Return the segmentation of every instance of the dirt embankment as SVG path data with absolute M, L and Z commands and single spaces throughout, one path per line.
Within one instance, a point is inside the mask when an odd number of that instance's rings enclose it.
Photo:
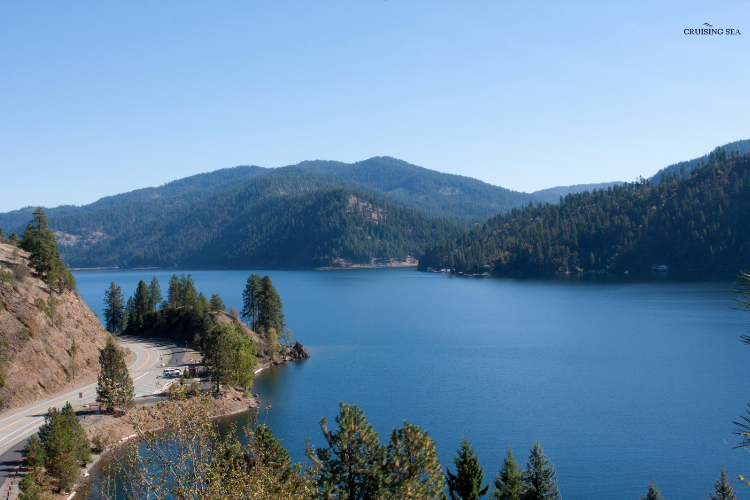
M 104 414 L 98 414 L 91 408 L 76 408 L 78 415 L 86 417 L 80 421 L 90 440 L 98 436 L 104 438 L 108 446 L 115 446 L 124 438 L 132 437 L 135 431 L 128 413 Z M 247 397 L 238 389 L 223 387 L 221 392 L 211 394 L 212 416 L 218 418 L 258 408 L 258 401 L 252 397 Z M 149 431 L 161 427 L 161 423 L 151 419 L 145 422 Z M 148 403 L 143 405 L 139 405 L 139 409 L 148 408 L 158 403 Z
M 28 266 L 28 253 L 9 245 L 0 243 L 0 263 L 6 279 L 0 285 L 0 413 L 32 403 L 37 400 L 96 381 L 99 368 L 98 360 L 100 349 L 104 347 L 108 334 L 96 316 L 76 292 L 66 291 L 59 293 L 40 280 Z

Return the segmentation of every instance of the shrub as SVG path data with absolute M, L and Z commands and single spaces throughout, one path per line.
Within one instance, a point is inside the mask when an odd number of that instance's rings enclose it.
M 16 264 L 12 266 L 14 276 L 18 281 L 22 282 L 31 277 L 31 273 L 29 269 L 26 265 L 22 263 L 23 264 Z

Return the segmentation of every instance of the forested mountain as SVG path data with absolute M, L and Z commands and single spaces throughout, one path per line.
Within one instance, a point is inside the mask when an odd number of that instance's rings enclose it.
M 351 164 L 332 161 L 307 161 L 296 165 L 311 171 L 329 174 L 353 181 L 374 190 L 376 194 L 386 200 L 399 205 L 417 209 L 432 216 L 447 217 L 459 223 L 470 225 L 483 222 L 492 216 L 526 204 L 530 201 L 539 201 L 535 196 L 492 185 L 470 177 L 443 173 L 410 164 L 404 161 L 388 157 L 376 157 Z
M 343 260 L 355 263 L 369 263 L 374 259 L 385 261 L 419 255 L 425 244 L 458 234 L 459 227 L 445 219 L 431 218 L 420 212 L 388 203 L 360 190 L 350 181 L 289 166 L 259 177 L 244 185 L 215 193 L 165 217 L 138 221 L 122 227 L 122 231 L 92 244 L 61 246 L 61 252 L 66 262 L 75 267 L 124 266 L 136 267 L 149 266 L 253 267 L 258 268 L 307 268 L 338 264 Z M 58 220 L 58 229 L 65 231 L 72 218 Z
M 559 205 L 532 205 L 496 216 L 481 227 L 463 233 L 459 238 L 428 246 L 419 263 L 420 268 L 449 268 L 459 272 L 480 272 L 489 268 L 496 275 L 504 274 L 599 271 L 649 270 L 658 265 L 666 265 L 675 270 L 711 270 L 735 272 L 750 263 L 750 155 L 737 157 L 720 150 L 710 154 L 705 166 L 694 169 L 686 180 L 669 174 L 659 186 L 644 180 L 607 189 L 567 195 Z
M 670 174 L 684 177 L 690 174 L 693 169 L 709 161 L 709 153 L 698 158 L 673 164 L 660 170 L 653 176 L 649 180 L 656 185 L 660 182 L 662 174 L 665 175 Z M 714 149 L 713 154 L 722 149 L 731 155 L 733 151 L 735 155 L 741 156 L 750 153 L 750 139 L 731 142 Z M 680 174 L 683 169 L 684 173 Z
M 531 194 L 539 200 L 543 202 L 556 203 L 560 202 L 560 198 L 572 193 L 581 193 L 585 191 L 592 191 L 598 189 L 603 189 L 605 190 L 610 187 L 624 184 L 624 182 L 614 181 L 615 182 L 582 184 L 567 186 L 559 186 L 533 192 Z
M 173 181 L 158 187 L 150 187 L 112 196 L 102 198 L 93 203 L 81 206 L 67 205 L 44 209 L 49 218 L 57 218 L 77 214 L 89 214 L 111 208 L 143 203 L 149 210 L 138 209 L 134 211 L 125 209 L 125 213 L 146 212 L 140 215 L 160 215 L 162 211 L 184 205 L 187 199 L 191 201 L 214 192 L 214 188 L 225 186 L 233 182 L 248 180 L 258 175 L 269 172 L 269 169 L 253 166 L 237 166 L 239 167 L 221 169 L 208 173 L 204 173 Z M 20 233 L 30 220 L 36 207 L 25 207 L 25 208 L 0 214 L 0 227 L 8 233 L 15 231 Z M 94 222 L 99 218 L 88 219 L 84 217 L 80 220 Z

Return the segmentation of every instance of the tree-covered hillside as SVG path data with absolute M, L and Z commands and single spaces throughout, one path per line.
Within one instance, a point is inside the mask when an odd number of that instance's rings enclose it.
M 605 269 L 609 271 L 648 270 L 658 265 L 666 265 L 675 270 L 711 270 L 736 272 L 750 262 L 750 155 L 730 158 L 723 149 L 710 154 L 706 165 L 695 170 L 684 180 L 668 174 L 662 184 L 655 185 L 645 180 L 608 189 L 567 195 L 559 205 L 532 205 L 496 216 L 481 227 L 466 232 L 456 239 L 430 245 L 420 259 L 420 268 L 449 268 L 459 272 L 481 272 L 488 265 L 494 274 L 569 272 Z
M 519 207 L 538 199 L 532 195 L 515 191 L 492 185 L 470 177 L 443 173 L 410 164 L 404 161 L 388 157 L 376 157 L 351 164 L 331 161 L 310 161 L 302 162 L 297 166 L 316 172 L 325 173 L 353 181 L 374 190 L 382 198 L 396 204 L 420 210 L 432 216 L 447 217 L 457 222 L 468 226 L 483 222 L 493 215 L 506 212 L 515 207 Z
M 661 180 L 662 175 L 673 174 L 671 175 L 684 177 L 690 174 L 693 169 L 709 161 L 709 153 L 698 158 L 673 164 L 660 170 L 648 180 L 657 185 Z M 719 150 L 723 150 L 730 154 L 734 151 L 734 155 L 741 156 L 750 153 L 750 139 L 731 142 L 714 149 L 713 153 L 717 153 Z
M 256 176 L 269 172 L 270 170 L 255 166 L 239 166 L 196 175 L 173 181 L 158 187 L 151 187 L 102 198 L 93 203 L 81 206 L 67 205 L 44 209 L 50 219 L 74 215 L 82 215 L 81 222 L 87 224 L 100 224 L 105 221 L 109 222 L 111 217 L 118 218 L 117 209 L 107 213 L 102 211 L 119 207 L 138 207 L 134 210 L 122 209 L 126 217 L 139 216 L 157 216 L 176 207 L 183 206 L 187 201 L 193 201 L 201 197 L 210 195 L 217 188 L 238 182 L 244 182 Z M 8 232 L 15 231 L 20 232 L 32 218 L 35 207 L 28 207 L 0 214 L 0 226 Z M 100 213 L 92 217 L 86 214 Z M 58 229 L 53 222 L 53 229 Z
M 341 259 L 355 263 L 369 263 L 373 258 L 385 261 L 419 255 L 426 244 L 459 233 L 458 226 L 444 219 L 433 219 L 417 211 L 390 204 L 351 186 L 329 187 L 342 183 L 341 179 L 296 168 L 285 168 L 260 177 L 242 186 L 222 191 L 162 218 L 133 224 L 116 235 L 93 244 L 61 247 L 64 259 L 75 267 L 124 266 L 177 266 L 287 268 L 309 268 L 335 264 Z

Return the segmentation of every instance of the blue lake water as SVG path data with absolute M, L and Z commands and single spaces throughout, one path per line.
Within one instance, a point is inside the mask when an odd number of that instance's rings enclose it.
M 240 308 L 245 281 L 251 273 L 270 275 L 282 298 L 288 326 L 311 353 L 311 359 L 259 373 L 254 389 L 271 408 L 266 420 L 296 460 L 303 460 L 306 437 L 317 447 L 325 444 L 317 421 L 324 415 L 333 423 L 340 401 L 359 404 L 386 443 L 390 430 L 407 420 L 426 429 L 436 441 L 443 467 L 452 466 L 452 457 L 464 434 L 470 438 L 484 465 L 486 480 L 492 480 L 511 443 L 518 460 L 524 464 L 534 441 L 538 440 L 557 469 L 562 497 L 584 499 L 635 499 L 644 494 L 652 476 L 667 499 L 706 499 L 723 464 L 731 477 L 750 473 L 750 455 L 727 444 L 734 442 L 733 425 L 750 403 L 750 347 L 739 343 L 739 334 L 750 334 L 750 315 L 733 310 L 733 276 L 643 276 L 597 275 L 527 279 L 466 278 L 416 272 L 411 269 L 337 271 L 190 271 L 200 292 L 220 294 L 226 304 Z M 80 293 L 101 318 L 104 292 L 112 280 L 122 287 L 124 295 L 132 294 L 138 281 L 157 276 L 165 293 L 171 270 L 75 271 Z M 741 499 L 749 493 L 735 480 Z

